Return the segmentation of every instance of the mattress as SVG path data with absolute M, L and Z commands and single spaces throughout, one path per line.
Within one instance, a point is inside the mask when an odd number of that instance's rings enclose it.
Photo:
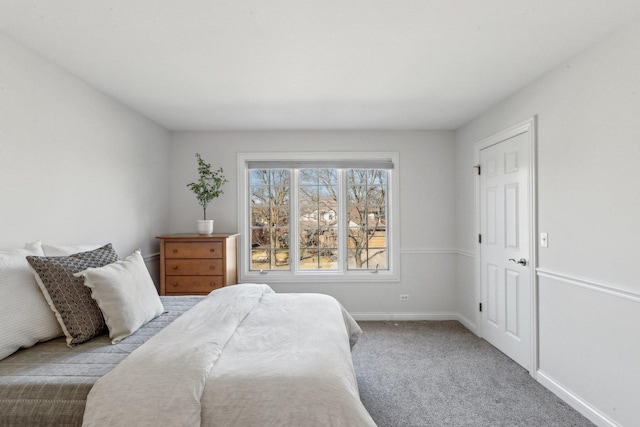
M 114 346 L 106 334 L 73 348 L 67 347 L 64 336 L 17 352 L 0 362 L 0 426 L 80 426 L 82 423 L 87 394 L 98 379 L 110 371 L 133 351 L 203 298 L 191 296 L 176 296 L 172 297 L 160 297 L 167 312 L 145 325 L 129 337 Z
M 362 332 L 356 322 L 336 299 L 327 295 L 312 293 L 275 293 L 267 284 L 241 284 L 218 289 L 155 335 L 109 372 L 97 380 L 87 397 L 83 421 L 86 427 L 97 427 L 218 426 L 236 426 L 293 427 L 306 426 L 375 427 L 375 423 L 361 401 L 351 356 L 351 348 Z

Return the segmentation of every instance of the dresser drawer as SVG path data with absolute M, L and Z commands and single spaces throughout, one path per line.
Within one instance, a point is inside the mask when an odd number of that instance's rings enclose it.
M 166 259 L 165 264 L 166 276 L 185 275 L 223 275 L 224 273 L 223 263 L 222 259 Z
M 160 241 L 160 295 L 205 295 L 216 289 L 237 283 L 237 234 L 231 233 L 217 233 L 212 235 L 184 234 L 177 234 L 158 237 Z
M 222 242 L 165 242 L 165 258 L 223 258 L 223 246 Z
M 223 287 L 223 276 L 172 276 L 167 279 L 166 286 L 166 290 L 167 294 L 174 293 L 188 294 L 191 293 L 208 293 L 216 289 Z

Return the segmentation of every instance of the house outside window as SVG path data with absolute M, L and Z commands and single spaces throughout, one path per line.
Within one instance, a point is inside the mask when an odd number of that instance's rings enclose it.
M 239 153 L 238 160 L 240 214 L 239 221 L 241 233 L 240 281 L 282 282 L 305 281 L 399 281 L 398 248 L 398 226 L 394 220 L 397 213 L 397 175 L 398 153 Z

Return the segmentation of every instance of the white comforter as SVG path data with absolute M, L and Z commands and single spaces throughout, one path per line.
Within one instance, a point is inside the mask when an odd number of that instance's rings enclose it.
M 334 298 L 317 294 L 275 294 L 268 286 L 243 284 L 216 290 L 133 353 L 112 371 L 97 382 L 88 397 L 83 426 L 376 426 L 360 400 L 349 349 L 361 332 L 356 323 Z

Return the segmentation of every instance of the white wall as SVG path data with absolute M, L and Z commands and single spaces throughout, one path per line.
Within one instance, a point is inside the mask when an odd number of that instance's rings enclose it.
M 87 244 L 112 242 L 119 255 L 125 256 L 138 246 L 146 256 L 157 251 L 155 236 L 169 230 L 168 207 L 168 179 L 170 134 L 161 127 L 96 90 L 74 76 L 0 35 L 0 238 L 0 248 L 22 247 L 26 241 L 39 240 L 56 244 Z
M 640 380 L 640 340 L 637 333 L 640 320 L 640 284 L 637 258 L 640 253 L 640 132 L 640 20 L 631 24 L 483 114 L 459 130 L 456 135 L 456 162 L 458 182 L 456 187 L 457 245 L 461 250 L 473 252 L 475 247 L 474 212 L 473 143 L 532 116 L 538 115 L 538 222 L 540 232 L 549 232 L 549 248 L 539 248 L 539 379 L 602 425 L 617 423 L 625 426 L 640 425 L 640 412 L 637 405 Z M 459 312 L 473 320 L 478 299 L 474 294 L 473 263 L 458 257 Z
M 237 231 L 236 154 L 241 151 L 399 151 L 400 157 L 401 283 L 273 285 L 279 291 L 323 292 L 336 296 L 348 309 L 364 318 L 460 318 L 473 330 L 477 298 L 474 292 L 474 212 L 473 143 L 536 114 L 539 120 L 539 229 L 549 233 L 550 246 L 540 250 L 539 306 L 540 352 L 538 379 L 601 424 L 640 425 L 636 403 L 640 372 L 640 341 L 636 330 L 640 320 L 640 283 L 635 266 L 640 249 L 640 142 L 640 22 L 634 23 L 488 111 L 456 132 L 419 131 L 411 132 L 177 132 L 173 134 L 0 35 L 0 248 L 12 248 L 37 239 L 60 244 L 112 243 L 122 256 L 139 246 L 147 254 L 157 251 L 156 235 L 171 232 L 193 232 L 201 210 L 185 185 L 196 177 L 195 151 L 226 171 L 232 182 L 225 187 L 225 194 L 209 209 L 219 231 Z M 410 294 L 410 301 L 399 302 L 399 294 Z
M 225 195 L 213 201 L 206 215 L 215 220 L 215 231 L 237 231 L 237 152 L 284 151 L 398 151 L 400 156 L 401 283 L 352 284 L 334 283 L 288 285 L 274 284 L 275 291 L 318 292 L 334 295 L 349 310 L 362 318 L 426 318 L 455 317 L 455 297 L 454 210 L 454 143 L 453 132 L 372 132 L 289 131 L 285 132 L 177 132 L 173 134 L 171 173 L 171 232 L 195 232 L 195 220 L 202 218 L 201 209 L 186 184 L 195 180 L 197 175 L 195 153 L 199 152 L 214 167 L 222 166 L 230 182 L 224 188 Z M 400 301 L 399 294 L 410 294 L 409 301 Z

